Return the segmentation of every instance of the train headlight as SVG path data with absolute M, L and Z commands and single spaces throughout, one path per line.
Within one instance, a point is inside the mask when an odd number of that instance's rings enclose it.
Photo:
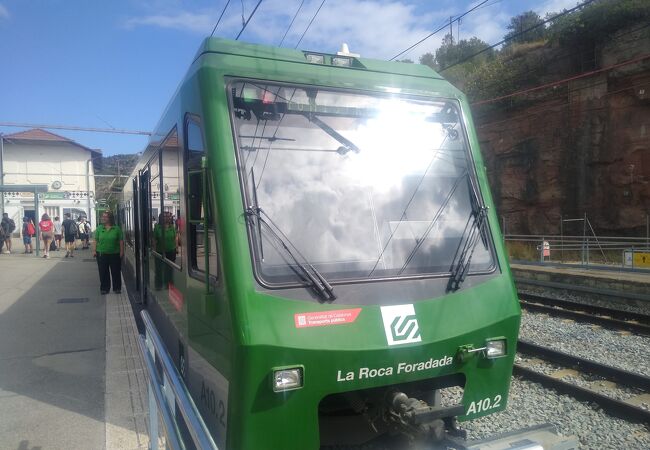
M 309 63 L 318 64 L 324 64 L 324 55 L 316 54 L 308 54 L 310 53 L 304 55 Z
M 303 367 L 293 367 L 291 368 L 285 368 L 273 369 L 272 373 L 273 379 L 272 377 L 273 391 L 276 392 L 283 392 L 298 389 L 303 387 Z
M 351 67 L 352 65 L 352 61 L 350 58 L 344 57 L 333 57 L 332 60 L 332 64 L 333 66 L 344 67 Z
M 485 354 L 488 359 L 499 358 L 507 355 L 507 342 L 505 338 L 494 338 L 486 341 Z

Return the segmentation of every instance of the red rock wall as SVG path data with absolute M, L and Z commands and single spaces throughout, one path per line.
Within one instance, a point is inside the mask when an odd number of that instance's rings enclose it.
M 474 113 L 480 142 L 499 215 L 505 219 L 507 234 L 559 234 L 560 218 L 577 218 L 586 213 L 598 234 L 645 235 L 646 215 L 650 213 L 650 26 L 638 32 L 624 34 L 625 38 L 597 49 L 596 70 L 635 59 L 640 61 L 561 84 L 544 90 L 514 98 L 515 106 L 510 106 L 504 100 L 497 105 L 483 105 L 475 108 Z M 559 80 L 585 72 L 578 70 L 568 74 L 563 70 L 558 73 L 543 74 L 543 78 Z

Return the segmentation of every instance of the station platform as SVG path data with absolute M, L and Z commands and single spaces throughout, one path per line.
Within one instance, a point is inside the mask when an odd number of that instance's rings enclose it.
M 125 284 L 121 294 L 100 295 L 97 265 L 89 250 L 78 250 L 72 258 L 64 258 L 65 251 L 51 252 L 50 260 L 24 253 L 22 242 L 13 240 L 13 254 L 0 254 L 0 447 L 10 449 L 146 449 L 149 443 L 147 432 L 147 380 L 137 342 L 137 329 Z
M 650 301 L 650 272 L 637 272 L 622 270 L 613 267 L 608 270 L 602 266 L 591 268 L 586 267 L 548 263 L 549 264 L 524 264 L 512 263 L 510 267 L 517 282 L 544 285 L 551 287 L 571 286 L 577 290 L 591 291 L 604 294 L 615 294 L 637 300 Z

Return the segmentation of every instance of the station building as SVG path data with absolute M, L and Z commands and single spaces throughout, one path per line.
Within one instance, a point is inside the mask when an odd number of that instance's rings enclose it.
M 18 232 L 23 216 L 32 217 L 37 224 L 34 193 L 8 189 L 11 185 L 22 186 L 47 185 L 47 192 L 39 193 L 38 210 L 40 216 L 45 212 L 52 218 L 59 216 L 63 220 L 63 214 L 70 213 L 73 219 L 81 217 L 89 218 L 93 229 L 95 213 L 95 162 L 101 161 L 101 150 L 89 148 L 65 137 L 40 129 L 29 130 L 1 136 L 0 171 L 3 177 L 0 181 L 5 187 L 1 210 L 16 222 Z

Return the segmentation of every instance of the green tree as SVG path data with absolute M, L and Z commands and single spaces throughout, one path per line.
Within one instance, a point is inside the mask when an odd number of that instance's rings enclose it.
M 491 49 L 486 51 L 472 58 L 473 55 L 489 47 L 487 43 L 475 37 L 461 40 L 456 44 L 451 34 L 447 34 L 443 39 L 441 46 L 435 51 L 435 56 L 430 53 L 426 53 L 420 57 L 420 64 L 424 64 L 438 70 L 467 59 L 463 64 L 465 71 L 472 71 L 482 64 L 486 61 L 493 58 L 495 52 Z
M 424 54 L 419 58 L 419 63 L 425 65 L 426 65 L 434 69 L 436 69 L 435 62 L 435 55 L 429 52 L 428 52 Z
M 523 32 L 526 30 L 542 23 L 543 19 L 534 11 L 527 11 L 512 18 L 507 28 L 510 32 L 506 34 L 504 38 L 508 40 L 508 44 L 519 44 L 529 42 L 535 42 L 544 39 L 546 34 L 546 29 L 544 25 L 541 25 L 527 32 Z

